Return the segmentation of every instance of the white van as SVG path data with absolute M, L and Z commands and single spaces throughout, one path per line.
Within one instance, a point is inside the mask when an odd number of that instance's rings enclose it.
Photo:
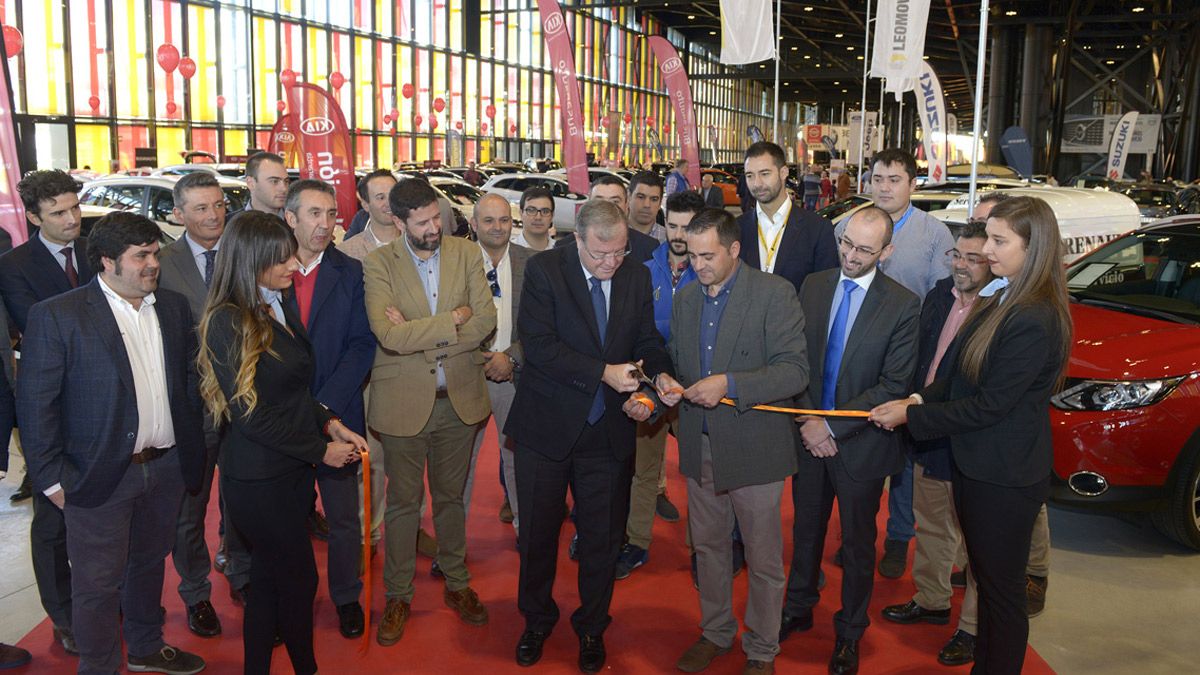
M 1135 202 L 1125 195 L 1115 192 L 1074 188 L 1059 188 L 1042 186 L 1003 190 L 1007 195 L 1039 197 L 1050 205 L 1058 221 L 1062 238 L 1066 248 L 1065 262 L 1070 262 L 1087 252 L 1140 226 L 1140 212 Z M 969 195 L 963 194 L 943 209 L 929 213 L 955 230 L 966 223 Z

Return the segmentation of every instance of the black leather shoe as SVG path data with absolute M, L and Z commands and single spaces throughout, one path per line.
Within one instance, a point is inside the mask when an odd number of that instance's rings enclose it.
M 364 614 L 362 606 L 357 602 L 352 602 L 337 607 L 339 622 L 339 629 L 343 637 L 350 639 L 362 636 L 364 631 Z
M 938 655 L 939 663 L 949 666 L 955 666 L 967 664 L 973 662 L 976 641 L 975 636 L 958 629 L 949 641 L 941 650 Z
M 26 473 L 17 491 L 10 496 L 10 501 L 14 503 L 31 498 L 32 494 L 31 480 L 28 473 Z
M 205 600 L 187 607 L 188 621 L 188 628 L 195 634 L 202 637 L 211 637 L 219 635 L 222 631 L 220 622 L 210 601 Z
M 431 577 L 440 579 L 444 579 L 445 577 L 444 573 L 435 559 L 431 564 L 430 571 Z
M 516 661 L 518 665 L 525 667 L 531 666 L 537 663 L 541 658 L 544 644 L 550 633 L 545 632 L 526 630 L 521 636 L 516 649 Z
M 898 605 L 887 606 L 882 611 L 883 618 L 893 622 L 903 624 L 911 624 L 921 622 L 939 625 L 944 625 L 949 622 L 950 614 L 950 609 L 938 610 L 929 610 L 921 607 L 915 601 L 911 600 L 907 603 Z
M 834 675 L 855 675 L 858 671 L 859 660 L 858 647 L 858 640 L 838 637 L 836 641 L 835 648 L 829 663 L 829 674 Z
M 782 642 L 788 638 L 792 633 L 808 631 L 813 627 L 813 617 L 811 611 L 804 614 L 797 616 L 790 615 L 785 612 L 782 617 L 780 628 L 779 641 Z
M 595 673 L 603 669 L 606 658 L 606 653 L 602 636 L 593 636 L 585 635 L 580 637 L 579 666 L 580 670 L 585 673 Z

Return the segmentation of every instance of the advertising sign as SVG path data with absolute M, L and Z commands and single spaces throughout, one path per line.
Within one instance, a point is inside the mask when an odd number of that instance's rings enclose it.
M 648 41 L 656 57 L 675 115 L 674 127 L 679 139 L 682 158 L 688 161 L 688 182 L 697 187 L 700 183 L 700 169 L 698 132 L 696 118 L 687 73 L 674 46 L 662 36 L 651 36 Z
M 1106 174 L 1110 180 L 1119 180 L 1123 179 L 1128 156 L 1131 152 L 1133 130 L 1139 115 L 1137 111 L 1131 111 L 1122 116 L 1118 122 L 1111 138 L 1106 166 Z
M 1064 153 L 1085 153 L 1104 154 L 1108 152 L 1111 139 L 1121 115 L 1067 115 L 1064 119 L 1062 142 L 1060 150 Z M 1133 129 L 1129 152 L 1136 154 L 1156 153 L 1162 117 L 1158 114 L 1139 114 Z
M 570 191 L 580 194 L 587 194 L 590 188 L 587 167 L 583 120 L 572 45 L 558 0 L 538 0 L 543 36 L 546 43 L 554 78 L 562 119 L 561 133 L 562 137 L 562 157 L 566 172 Z
M 879 0 L 876 16 L 876 31 L 874 37 L 870 76 L 887 79 L 884 85 L 886 91 L 896 93 L 906 91 L 906 85 L 916 81 L 920 76 L 923 59 L 930 0 Z
M 357 210 L 356 185 L 353 163 L 353 150 L 347 126 L 339 104 L 324 89 L 308 83 L 296 83 L 287 89 L 289 120 L 279 132 L 272 131 L 272 143 L 288 141 L 287 133 L 292 135 L 298 163 L 301 178 L 317 179 L 333 185 L 336 191 L 338 209 L 337 224 L 345 228 Z
M 944 182 L 946 175 L 946 150 L 945 105 L 942 91 L 939 80 L 928 62 L 921 61 L 921 73 L 914 91 L 917 98 L 917 109 L 923 131 L 923 141 L 928 167 L 928 184 L 938 184 Z

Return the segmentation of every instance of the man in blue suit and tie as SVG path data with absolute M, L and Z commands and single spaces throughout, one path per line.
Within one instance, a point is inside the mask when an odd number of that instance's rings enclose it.
M 204 443 L 198 385 L 193 362 L 197 342 L 186 298 L 158 287 L 160 229 L 144 216 L 120 212 L 107 215 L 94 226 L 88 252 L 90 265 L 102 271 L 91 283 L 31 307 L 23 340 L 22 372 L 17 401 L 25 450 L 34 489 L 64 513 L 71 564 L 75 637 L 80 653 L 79 673 L 114 673 L 122 667 L 121 636 L 126 640 L 129 670 L 192 674 L 204 668 L 204 660 L 163 643 L 161 599 L 165 560 L 174 542 L 176 521 L 185 488 L 197 491 L 203 470 Z
M 311 394 L 358 434 L 366 435 L 363 396 L 364 385 L 373 364 L 377 343 L 368 321 L 364 301 L 364 287 L 362 263 L 333 247 L 332 235 L 338 213 L 335 189 L 322 181 L 307 179 L 294 182 L 289 188 L 285 204 L 285 221 L 292 228 L 298 244 L 296 256 L 300 264 L 287 299 L 307 330 L 316 359 Z M 340 632 L 348 639 L 363 635 L 365 617 L 359 599 L 363 587 L 359 575 L 362 529 L 359 515 L 357 465 L 338 468 L 318 466 L 317 481 L 329 526 L 327 581 L 331 598 L 338 610 Z
M 24 334 L 30 308 L 36 303 L 90 282 L 94 275 L 87 258 L 87 239 L 80 236 L 82 221 L 78 198 L 79 184 L 66 173 L 56 170 L 32 171 L 17 184 L 28 220 L 40 230 L 27 241 L 0 257 L 0 289 L 7 311 L 18 331 Z M 54 635 L 68 653 L 77 653 L 72 632 L 71 570 L 67 555 L 65 524 L 61 510 L 55 507 L 41 494 L 33 493 L 33 519 L 31 525 L 31 555 L 41 603 L 54 625 Z M 27 475 L 20 492 L 27 499 L 31 492 Z

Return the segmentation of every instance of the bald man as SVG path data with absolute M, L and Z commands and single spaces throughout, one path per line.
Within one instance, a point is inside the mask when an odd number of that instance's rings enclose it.
M 515 467 L 511 445 L 503 431 L 515 393 L 514 380 L 523 360 L 521 346 L 515 327 L 526 262 L 536 251 L 511 242 L 512 222 L 509 204 L 502 196 L 487 193 L 476 205 L 470 226 L 479 244 L 486 275 L 497 311 L 497 329 L 483 344 L 487 387 L 500 443 L 501 471 L 506 497 L 513 516 L 512 524 L 515 532 L 519 532 L 519 514 L 516 496 Z M 480 425 L 475 441 L 464 497 L 464 509 L 469 511 L 475 465 L 486 427 L 486 422 Z

